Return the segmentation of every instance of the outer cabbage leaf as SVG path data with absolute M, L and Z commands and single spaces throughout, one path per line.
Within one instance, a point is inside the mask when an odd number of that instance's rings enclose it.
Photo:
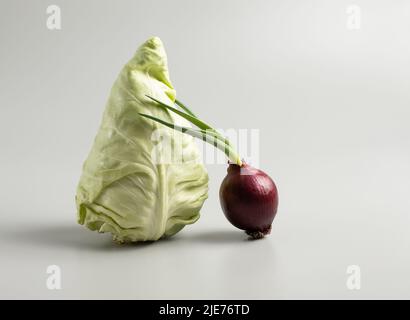
M 83 166 L 83 172 L 78 186 L 76 198 L 78 222 L 93 230 L 112 233 L 114 240 L 121 242 L 127 242 L 157 240 L 165 236 L 170 236 L 181 230 L 185 225 L 193 223 L 199 218 L 199 211 L 207 197 L 208 185 L 208 175 L 200 159 L 198 150 L 193 138 L 141 117 L 139 113 L 150 114 L 179 125 L 189 126 L 186 120 L 161 108 L 145 95 L 149 95 L 168 104 L 174 104 L 176 93 L 169 79 L 166 53 L 159 38 L 154 37 L 150 39 L 139 48 L 132 59 L 124 66 L 113 86 L 108 100 L 100 127 L 91 150 Z M 154 147 L 158 158 L 168 157 L 169 149 L 158 148 L 158 143 L 155 139 L 156 132 L 160 132 L 161 139 L 176 143 L 182 151 L 182 160 L 159 163 L 151 156 Z

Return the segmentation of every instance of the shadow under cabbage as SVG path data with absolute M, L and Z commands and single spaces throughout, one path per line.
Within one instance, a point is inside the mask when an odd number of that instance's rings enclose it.
M 76 224 L 62 225 L 39 225 L 27 226 L 17 229 L 10 229 L 3 233 L 1 237 L 7 239 L 3 239 L 17 243 L 31 244 L 45 247 L 47 246 L 70 249 L 85 250 L 100 250 L 107 251 L 125 249 L 134 249 L 147 247 L 155 242 L 143 242 L 131 244 L 119 244 L 113 241 L 110 234 L 101 234 L 88 230 L 84 227 Z

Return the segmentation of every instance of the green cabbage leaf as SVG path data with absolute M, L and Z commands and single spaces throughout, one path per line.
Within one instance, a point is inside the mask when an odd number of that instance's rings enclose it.
M 162 108 L 147 95 L 170 105 L 174 105 L 176 93 L 169 79 L 167 58 L 161 39 L 154 37 L 145 42 L 137 51 L 134 56 L 123 68 L 113 86 L 104 112 L 102 121 L 91 150 L 83 166 L 83 170 L 77 190 L 76 198 L 78 222 L 92 230 L 111 233 L 116 242 L 152 241 L 175 234 L 185 226 L 198 220 L 200 210 L 208 195 L 208 175 L 200 159 L 199 151 L 193 138 L 144 118 L 139 113 L 147 114 L 164 119 L 177 125 L 189 126 L 188 122 L 178 115 Z M 167 147 L 160 145 L 165 142 Z

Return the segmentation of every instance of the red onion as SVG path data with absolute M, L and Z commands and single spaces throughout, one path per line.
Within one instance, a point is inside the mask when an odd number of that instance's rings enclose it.
M 259 239 L 270 233 L 271 229 L 271 225 L 276 214 L 278 205 L 278 195 L 276 186 L 272 179 L 264 172 L 249 165 L 242 162 L 242 167 L 231 163 L 228 168 L 228 172 L 221 185 L 219 195 L 222 208 L 225 215 L 231 224 L 238 228 L 243 230 L 253 239 Z

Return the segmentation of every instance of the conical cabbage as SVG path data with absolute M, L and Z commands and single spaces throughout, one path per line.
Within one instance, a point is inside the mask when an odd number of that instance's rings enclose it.
M 188 224 L 194 223 L 199 217 L 199 212 L 207 196 L 208 186 L 208 175 L 201 161 L 197 147 L 192 137 L 165 127 L 141 117 L 139 113 L 150 114 L 178 125 L 189 126 L 186 120 L 158 106 L 148 95 L 173 106 L 176 94 L 169 78 L 166 54 L 161 39 L 154 37 L 145 42 L 137 51 L 134 56 L 122 69 L 112 88 L 99 130 L 96 136 L 91 150 L 84 164 L 76 196 L 78 222 L 93 230 L 101 232 L 110 232 L 115 240 L 120 242 L 151 241 L 175 234 Z M 174 157 L 171 152 L 181 156 Z M 166 141 L 167 146 L 160 145 Z

